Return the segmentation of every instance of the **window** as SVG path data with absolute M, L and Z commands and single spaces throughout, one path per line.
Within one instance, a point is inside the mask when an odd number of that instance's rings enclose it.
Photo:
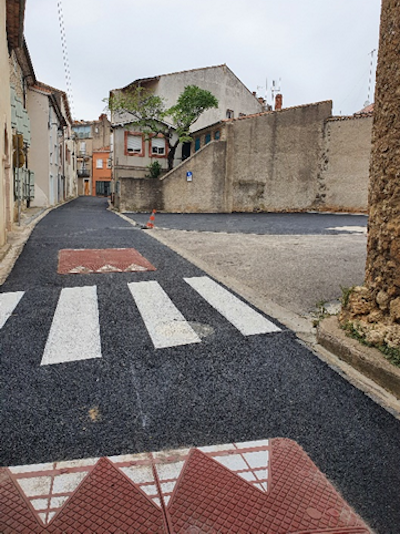
M 206 144 L 210 143 L 211 139 L 211 133 L 209 133 L 205 135 L 205 144 Z
M 78 138 L 87 138 L 91 137 L 91 129 L 90 125 L 84 125 L 86 126 L 81 125 L 79 126 L 75 126 L 74 125 L 73 130 Z
M 214 135 L 214 139 L 217 140 L 221 139 L 220 138 L 220 131 L 218 130 L 216 131 L 215 131 Z
M 96 162 L 96 168 L 98 169 L 102 169 L 103 167 L 103 159 L 97 159 Z
M 141 133 L 137 133 L 125 132 L 125 145 L 126 149 L 125 154 L 128 155 L 133 155 L 142 156 L 144 155 L 143 136 Z
M 152 137 L 150 142 L 151 150 L 151 154 L 152 156 L 165 157 L 167 151 L 166 148 L 166 139 L 163 137 Z
M 80 145 L 80 152 L 81 154 L 85 154 L 86 152 L 86 144 L 85 142 L 81 142 Z
M 229 109 L 227 109 L 226 114 L 226 118 L 229 119 L 233 119 L 234 117 L 234 111 Z
M 195 151 L 198 151 L 200 148 L 200 137 L 197 137 L 195 140 Z
M 111 159 L 110 157 L 108 160 L 107 158 L 107 168 L 110 169 L 112 167 L 111 162 L 112 164 Z

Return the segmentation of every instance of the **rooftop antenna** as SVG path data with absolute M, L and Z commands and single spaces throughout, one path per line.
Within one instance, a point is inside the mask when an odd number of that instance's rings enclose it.
M 366 102 L 364 103 L 364 107 L 366 107 L 371 104 L 370 100 L 372 85 L 373 73 L 374 55 L 376 51 L 376 49 L 374 49 L 367 55 L 371 55 L 370 66 L 369 77 L 368 94 Z
M 72 117 L 74 118 L 74 108 L 73 97 L 71 76 L 69 63 L 66 37 L 62 7 L 62 2 L 59 0 L 57 3 L 59 23 L 60 27 L 61 38 L 64 68 L 66 84 L 67 94 L 70 106 L 71 112 Z
M 275 95 L 280 93 L 281 91 L 281 78 L 279 78 L 279 82 L 277 84 L 276 80 L 272 80 L 271 91 L 272 101 L 274 104 L 275 99 Z

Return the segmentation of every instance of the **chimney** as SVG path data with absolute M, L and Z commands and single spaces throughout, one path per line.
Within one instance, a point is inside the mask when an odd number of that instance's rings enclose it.
M 256 91 L 253 91 L 252 93 L 255 98 L 256 96 Z
M 282 94 L 277 94 L 275 98 L 275 111 L 281 110 L 282 108 L 283 98 Z

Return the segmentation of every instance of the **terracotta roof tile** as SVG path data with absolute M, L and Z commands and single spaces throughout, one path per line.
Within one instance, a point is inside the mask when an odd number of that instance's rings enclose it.
M 274 110 L 262 112 L 255 114 L 247 115 L 231 119 L 225 119 L 221 121 L 227 123 L 239 121 L 248 119 L 260 116 L 269 115 L 276 113 L 280 113 L 292 110 L 304 108 L 332 102 L 331 100 L 324 101 L 313 103 L 305 104 L 289 107 L 283 108 L 280 110 Z

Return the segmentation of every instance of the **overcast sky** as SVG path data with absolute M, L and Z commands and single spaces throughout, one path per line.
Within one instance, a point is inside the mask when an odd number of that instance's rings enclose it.
M 351 114 L 361 109 L 368 97 L 371 51 L 378 48 L 380 0 L 203 0 L 195 2 L 188 0 L 141 0 L 62 0 L 62 9 L 70 69 L 75 119 L 94 120 L 104 111 L 103 98 L 107 97 L 110 89 L 124 86 L 138 78 L 226 63 L 247 87 L 265 97 L 267 79 L 269 90 L 273 79 L 280 83 L 285 107 L 331 99 L 334 104 L 334 114 Z M 57 0 L 26 0 L 25 33 L 37 79 L 62 90 L 67 90 L 63 59 Z M 377 53 L 374 54 L 373 79 L 375 74 Z M 373 85 L 369 97 L 373 102 Z M 271 102 L 270 89 L 267 100 Z

